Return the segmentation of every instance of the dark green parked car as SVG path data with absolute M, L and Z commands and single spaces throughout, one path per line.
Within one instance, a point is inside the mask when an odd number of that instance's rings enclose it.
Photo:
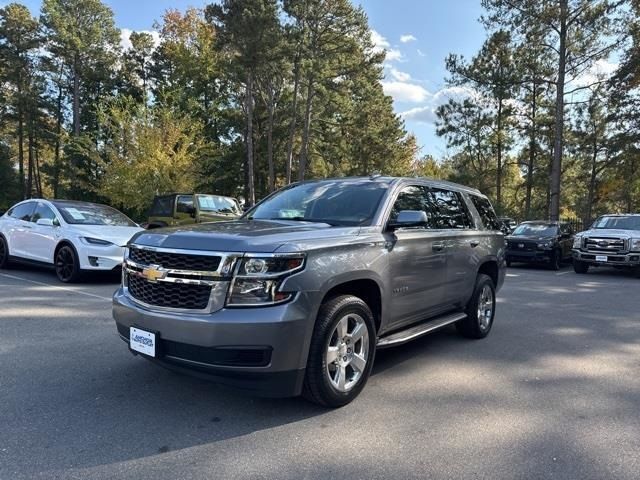
M 173 194 L 156 196 L 149 213 L 147 229 L 207 222 L 213 222 L 238 219 L 242 214 L 242 210 L 236 198 L 210 194 Z

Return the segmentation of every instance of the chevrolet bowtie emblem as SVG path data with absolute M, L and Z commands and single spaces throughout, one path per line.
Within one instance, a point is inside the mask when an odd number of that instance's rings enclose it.
M 167 270 L 162 270 L 160 266 L 156 265 L 152 265 L 147 267 L 142 270 L 141 275 L 143 277 L 148 281 L 152 283 L 165 278 L 167 275 Z

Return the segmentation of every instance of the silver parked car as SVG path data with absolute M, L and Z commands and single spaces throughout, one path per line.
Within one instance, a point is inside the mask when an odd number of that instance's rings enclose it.
M 339 407 L 353 400 L 366 385 L 377 349 L 398 345 L 451 323 L 466 337 L 484 338 L 492 327 L 496 306 L 495 295 L 505 278 L 505 240 L 489 200 L 479 192 L 459 185 L 413 178 L 373 177 L 311 181 L 288 186 L 266 198 L 238 220 L 143 232 L 133 237 L 125 254 L 123 285 L 115 294 L 113 312 L 118 331 L 133 352 L 172 369 L 202 376 L 260 394 L 287 396 L 303 394 L 309 399 L 325 406 Z

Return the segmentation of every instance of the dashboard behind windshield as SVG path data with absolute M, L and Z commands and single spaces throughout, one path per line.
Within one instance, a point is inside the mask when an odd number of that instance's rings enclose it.
M 267 199 L 249 212 L 245 218 L 250 219 L 258 219 L 304 221 L 323 223 L 342 226 L 351 226 L 370 225 L 387 188 L 385 184 L 370 182 L 329 181 L 300 184 L 284 190 Z
M 598 229 L 611 229 L 634 230 L 640 230 L 640 216 L 604 216 L 606 217 L 601 217 L 595 221 L 592 227 Z

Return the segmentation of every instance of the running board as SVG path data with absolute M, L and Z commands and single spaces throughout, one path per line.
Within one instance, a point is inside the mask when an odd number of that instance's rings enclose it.
M 416 325 L 409 328 L 378 339 L 377 348 L 386 348 L 401 345 L 440 328 L 466 318 L 466 313 L 456 312 L 437 319 Z

